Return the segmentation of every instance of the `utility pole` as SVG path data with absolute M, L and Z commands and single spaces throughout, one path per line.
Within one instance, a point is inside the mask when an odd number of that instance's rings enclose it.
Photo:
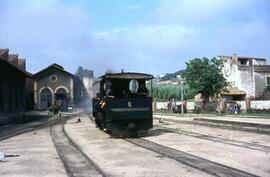
M 183 87 L 184 81 L 181 76 L 178 76 L 179 81 L 177 82 L 180 84 L 181 94 L 181 115 L 184 116 L 184 103 L 183 99 L 184 99 Z
M 183 117 L 184 111 L 183 98 L 183 85 L 181 82 L 181 113 Z

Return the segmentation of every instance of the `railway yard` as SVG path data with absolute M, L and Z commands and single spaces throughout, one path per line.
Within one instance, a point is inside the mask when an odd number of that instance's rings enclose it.
M 0 176 L 10 177 L 11 176 L 58 176 L 136 176 L 270 176 L 270 124 L 268 119 L 262 123 L 264 119 L 253 118 L 249 123 L 244 117 L 242 123 L 237 122 L 236 123 L 215 121 L 219 118 L 210 117 L 213 121 L 196 117 L 192 115 L 183 117 L 177 116 L 166 116 L 154 115 L 154 128 L 149 131 L 148 136 L 139 138 L 111 138 L 110 135 L 98 129 L 89 115 L 81 114 L 67 114 L 60 117 L 55 116 L 49 119 L 44 119 L 25 124 L 9 126 L 4 127 L 0 129 L 0 151 L 6 153 L 6 158 L 0 162 Z M 225 117 L 228 119 L 235 119 L 232 117 Z M 81 121 L 78 121 L 79 116 Z

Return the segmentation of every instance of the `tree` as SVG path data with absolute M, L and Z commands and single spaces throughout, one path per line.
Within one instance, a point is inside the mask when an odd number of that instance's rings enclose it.
M 222 90 L 223 89 L 229 85 L 229 83 L 224 76 L 222 72 L 223 65 L 223 61 L 216 58 L 209 59 L 204 57 L 205 58 L 199 59 L 201 58 L 196 58 L 187 62 L 186 63 L 186 70 L 182 72 L 182 76 L 190 87 L 196 90 L 197 92 L 201 92 L 204 98 L 207 100 L 212 96 L 217 96 Z

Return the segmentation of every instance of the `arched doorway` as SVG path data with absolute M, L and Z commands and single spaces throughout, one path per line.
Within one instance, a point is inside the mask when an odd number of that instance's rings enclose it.
M 63 100 L 67 99 L 67 91 L 63 88 L 59 88 L 58 90 L 57 88 L 56 95 L 56 100 Z
M 52 93 L 50 89 L 46 88 L 45 88 L 41 91 L 40 96 L 40 109 L 46 109 L 52 105 Z
M 63 88 L 60 88 L 56 90 L 55 95 L 56 105 L 61 106 L 62 111 L 67 111 L 67 110 L 69 103 L 67 90 Z

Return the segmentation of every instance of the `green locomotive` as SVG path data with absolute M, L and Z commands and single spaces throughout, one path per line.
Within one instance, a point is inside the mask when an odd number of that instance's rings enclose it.
M 151 81 L 152 83 L 153 76 L 149 74 L 139 73 L 123 72 L 121 73 L 108 73 L 100 77 L 100 83 L 99 92 L 93 100 L 93 116 L 97 125 L 103 130 L 105 130 L 115 136 L 125 137 L 126 136 L 143 136 L 147 134 L 148 129 L 153 128 L 152 101 L 152 97 L 150 96 L 146 87 L 146 82 Z

